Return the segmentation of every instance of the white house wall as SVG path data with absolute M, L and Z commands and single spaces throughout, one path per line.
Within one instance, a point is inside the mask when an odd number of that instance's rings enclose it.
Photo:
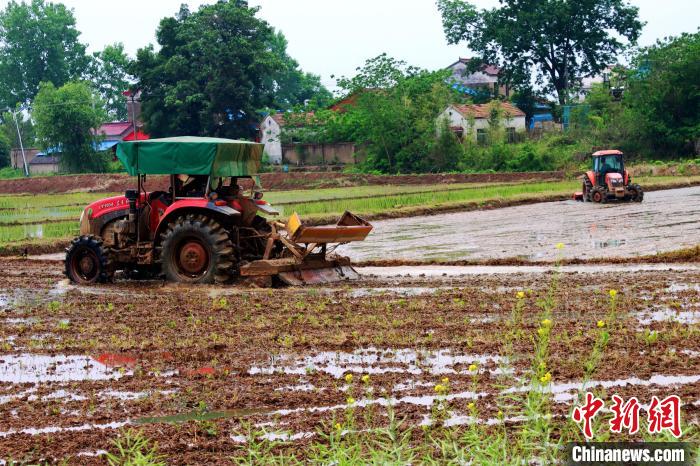
M 269 116 L 263 120 L 261 127 L 261 140 L 264 144 L 264 152 L 268 155 L 270 163 L 277 164 L 282 164 L 281 128 L 277 122 Z

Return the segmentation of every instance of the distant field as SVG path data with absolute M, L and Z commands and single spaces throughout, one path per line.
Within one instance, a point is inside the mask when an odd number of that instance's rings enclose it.
M 316 222 L 330 221 L 348 210 L 360 215 L 372 217 L 393 215 L 398 216 L 409 216 L 428 212 L 459 208 L 471 203 L 483 203 L 505 201 L 535 202 L 569 195 L 580 187 L 579 180 L 563 181 L 518 183 L 478 183 L 419 185 L 374 185 L 357 187 L 267 192 L 264 198 L 279 209 L 283 217 L 297 211 L 305 220 Z M 78 217 L 87 203 L 118 193 L 71 193 L 69 194 L 0 196 L 0 248 L 20 244 L 27 241 L 33 243 L 66 239 L 78 232 Z M 700 184 L 700 176 L 688 177 L 640 177 L 635 180 L 647 188 L 658 188 L 683 184 Z

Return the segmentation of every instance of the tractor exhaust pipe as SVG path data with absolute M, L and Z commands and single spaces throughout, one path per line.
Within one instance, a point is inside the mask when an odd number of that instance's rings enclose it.
M 138 192 L 135 190 L 126 190 L 125 195 L 126 199 L 128 200 L 129 206 L 128 220 L 129 226 L 129 233 L 133 235 L 137 231 L 136 225 L 138 213 L 136 205 L 136 201 L 138 197 Z

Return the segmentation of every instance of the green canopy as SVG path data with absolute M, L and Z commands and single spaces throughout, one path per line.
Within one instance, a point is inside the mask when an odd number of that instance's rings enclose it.
M 130 175 L 186 174 L 191 175 L 209 175 L 219 177 L 252 176 L 259 173 L 264 144 L 219 138 L 197 137 L 172 137 L 119 143 L 117 147 L 117 156 Z

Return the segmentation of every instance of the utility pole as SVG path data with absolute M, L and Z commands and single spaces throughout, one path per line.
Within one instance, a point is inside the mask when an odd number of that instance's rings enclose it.
M 9 107 L 8 111 L 12 114 L 16 127 L 19 142 L 22 155 L 25 174 L 25 177 L 30 177 L 27 163 L 21 135 L 16 115 Z

